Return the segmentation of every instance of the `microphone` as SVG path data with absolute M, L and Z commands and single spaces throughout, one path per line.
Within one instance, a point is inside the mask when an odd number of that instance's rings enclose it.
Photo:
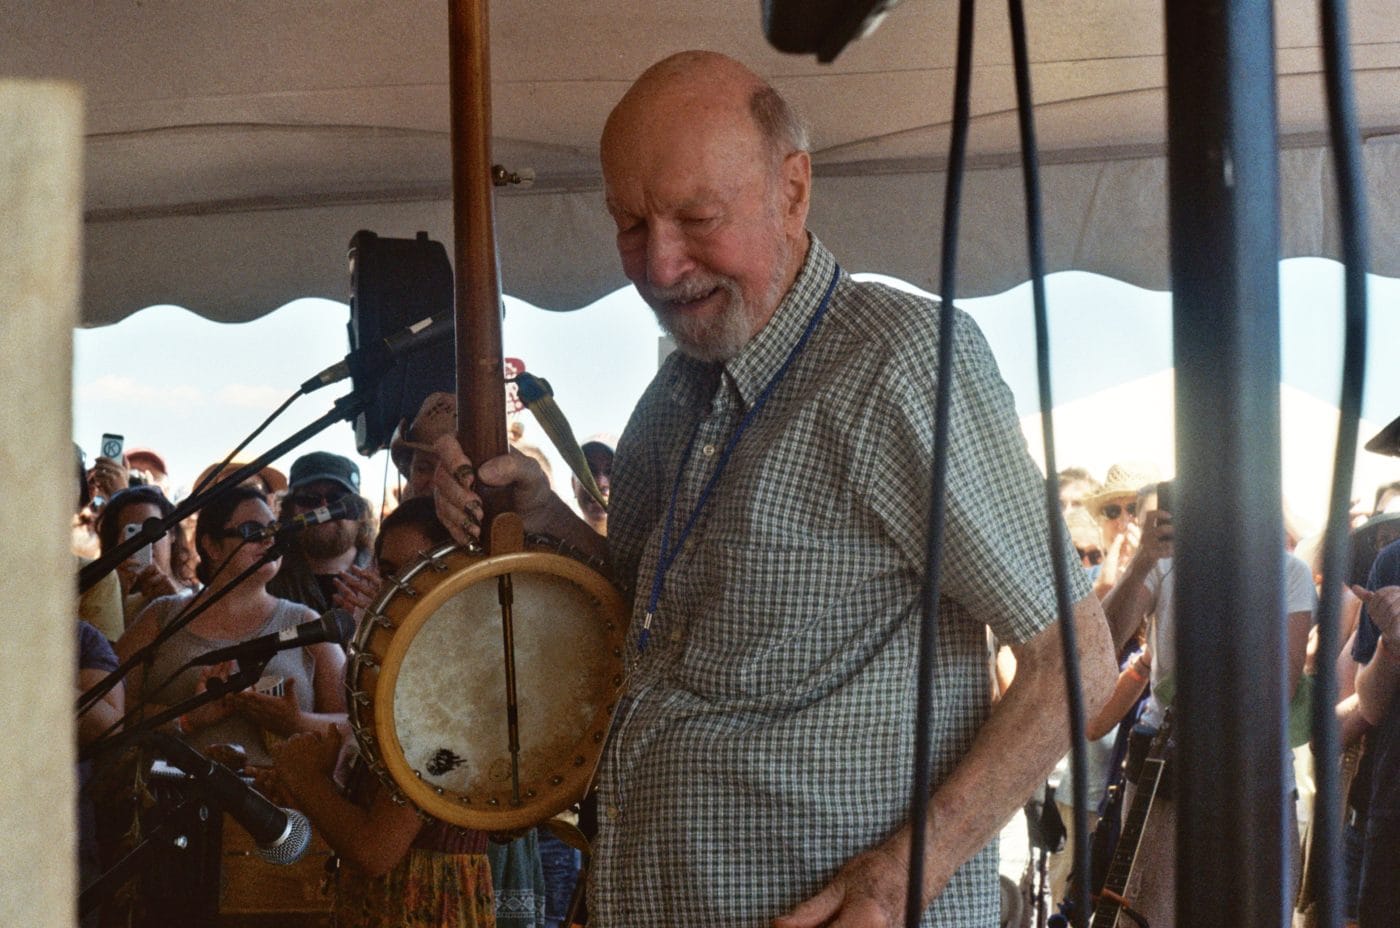
M 338 500 L 333 503 L 283 521 L 275 521 L 266 526 L 259 526 L 241 533 L 244 542 L 259 541 L 272 537 L 278 537 L 303 530 L 309 526 L 342 519 L 359 519 L 364 513 L 364 503 L 358 495 L 353 493 L 347 493 Z
M 229 660 L 263 660 L 280 651 L 322 642 L 340 643 L 339 627 L 342 623 L 347 627 L 353 626 L 353 618 L 345 609 L 333 608 L 316 620 L 285 629 L 280 632 L 262 636 L 214 650 L 194 658 L 189 662 L 189 666 L 209 666 Z
M 398 356 L 416 350 L 454 332 L 454 315 L 447 313 L 420 320 L 393 334 L 355 349 L 340 361 L 326 368 L 302 384 L 299 391 L 304 395 L 352 376 L 359 381 L 377 376 L 387 370 Z
M 271 863 L 285 865 L 297 862 L 306 852 L 310 843 L 312 828 L 305 815 L 296 810 L 280 808 L 250 786 L 236 773 L 195 750 L 178 737 L 158 732 L 155 739 L 166 755 L 168 761 L 189 775 L 209 801 L 228 812 L 253 838 L 257 846 L 257 855 Z

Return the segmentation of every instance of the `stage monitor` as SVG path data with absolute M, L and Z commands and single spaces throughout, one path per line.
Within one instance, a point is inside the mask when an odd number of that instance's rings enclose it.
M 414 239 L 384 238 L 362 229 L 350 241 L 348 256 L 351 283 L 349 333 L 350 350 L 373 344 L 427 317 L 443 314 L 450 318 L 453 310 L 453 274 L 445 247 L 420 231 Z M 386 447 L 399 420 L 414 417 L 427 394 L 438 391 L 455 393 L 455 340 L 450 329 L 430 343 L 397 359 L 371 393 L 371 403 L 354 421 L 357 450 L 368 457 Z M 357 391 L 368 386 L 356 381 Z

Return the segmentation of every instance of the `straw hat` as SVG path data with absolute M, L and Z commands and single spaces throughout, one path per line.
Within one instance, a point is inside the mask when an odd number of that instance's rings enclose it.
M 285 475 L 278 469 L 267 465 L 259 471 L 258 475 L 272 494 L 277 494 L 286 490 L 288 486 L 288 481 Z M 251 459 L 238 456 L 219 472 L 221 476 L 231 473 L 249 463 Z M 203 486 L 218 465 L 212 463 L 202 471 L 191 488 Z
M 1115 464 L 1109 468 L 1104 484 L 1101 489 L 1084 500 L 1084 505 L 1091 515 L 1098 518 L 1104 505 L 1116 499 L 1135 497 L 1142 488 L 1161 480 L 1160 472 L 1157 467 L 1149 462 L 1134 461 Z
M 396 428 L 390 442 L 390 455 L 397 469 L 406 476 L 410 472 L 413 454 L 416 450 L 432 453 L 435 441 L 443 435 L 456 433 L 456 396 L 445 392 L 433 392 L 426 397 L 411 424 L 402 419 Z

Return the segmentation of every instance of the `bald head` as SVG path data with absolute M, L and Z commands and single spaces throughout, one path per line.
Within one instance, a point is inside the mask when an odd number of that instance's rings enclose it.
M 806 220 L 810 187 L 810 164 L 801 127 L 781 97 L 762 79 L 740 63 L 717 53 L 696 51 L 673 55 L 644 71 L 611 113 L 603 131 L 601 152 L 608 207 L 618 226 L 618 245 L 624 270 L 684 352 L 706 360 L 728 360 L 768 322 L 801 268 L 807 249 Z
M 695 50 L 677 53 L 654 64 L 641 74 L 611 113 L 602 136 L 606 145 L 610 129 L 630 117 L 655 113 L 659 110 L 690 112 L 702 107 L 711 112 L 726 112 L 730 119 L 741 120 L 746 114 L 776 160 L 794 151 L 809 151 L 806 127 L 783 97 L 766 81 L 740 62 L 716 52 Z

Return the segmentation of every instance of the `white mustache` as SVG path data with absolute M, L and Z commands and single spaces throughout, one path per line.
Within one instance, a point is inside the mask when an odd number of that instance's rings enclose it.
M 667 287 L 647 287 L 648 296 L 657 302 L 674 303 L 690 302 L 704 297 L 717 288 L 726 289 L 726 282 L 718 278 L 693 278 Z

